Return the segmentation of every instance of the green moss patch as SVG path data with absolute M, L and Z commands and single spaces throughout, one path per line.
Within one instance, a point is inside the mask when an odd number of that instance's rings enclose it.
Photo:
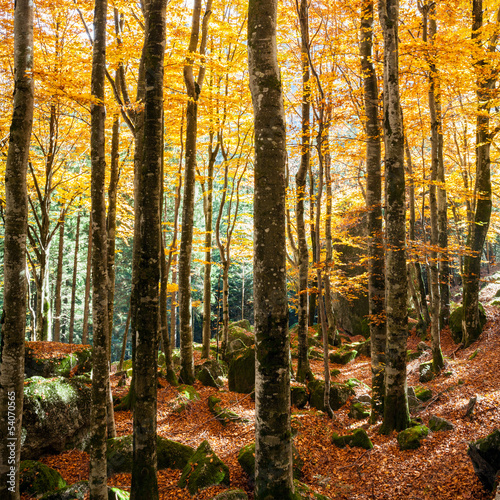
M 332 443 L 339 448 L 343 448 L 347 445 L 351 447 L 359 447 L 365 449 L 372 449 L 373 445 L 368 435 L 364 429 L 355 429 L 352 434 L 349 434 L 342 436 L 336 433 L 333 433 L 332 438 Z
M 338 364 L 345 365 L 354 360 L 359 352 L 353 349 L 347 349 L 342 346 L 335 352 L 329 355 L 330 362 Z
M 219 404 L 222 400 L 213 395 L 210 395 L 207 401 L 210 412 L 215 415 L 216 419 L 224 426 L 231 422 L 240 422 L 244 420 L 236 413 L 228 409 L 222 408 Z
M 460 306 L 452 312 L 449 319 L 449 325 L 453 341 L 457 344 L 461 343 L 462 339 L 462 332 L 463 310 L 463 306 Z M 480 330 L 482 330 L 487 320 L 485 311 L 483 305 L 479 302 L 479 316 Z
M 430 417 L 428 425 L 431 431 L 435 432 L 442 431 L 449 431 L 454 429 L 454 425 L 450 422 L 444 419 L 433 415 L 433 416 Z
M 247 348 L 235 356 L 230 363 L 228 374 L 228 385 L 230 391 L 235 392 L 248 394 L 254 391 L 255 387 L 255 348 Z
M 432 397 L 432 391 L 429 389 L 425 387 L 421 386 L 418 386 L 414 388 L 416 398 L 423 402 L 429 401 Z
M 421 444 L 421 440 L 425 438 L 429 434 L 429 429 L 424 425 L 418 425 L 407 429 L 400 432 L 397 437 L 397 440 L 401 450 L 409 450 L 418 448 Z
M 34 496 L 40 496 L 45 493 L 62 488 L 66 487 L 67 483 L 57 471 L 39 462 L 30 460 L 20 462 L 20 477 L 19 475 L 20 489 L 20 493 L 27 493 Z
M 335 411 L 342 407 L 347 401 L 350 396 L 355 394 L 353 389 L 347 385 L 333 382 L 331 385 L 330 390 L 330 396 L 329 400 L 331 409 Z M 311 406 L 318 409 L 318 410 L 325 411 L 324 398 L 324 382 L 320 380 L 313 380 L 307 386 L 310 393 L 309 401 Z

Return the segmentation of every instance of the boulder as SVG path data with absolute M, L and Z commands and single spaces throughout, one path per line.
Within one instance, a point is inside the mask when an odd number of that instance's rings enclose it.
M 254 391 L 255 387 L 255 348 L 248 348 L 236 355 L 230 363 L 228 373 L 228 383 L 230 391 L 235 392 L 248 394 Z
M 69 377 L 71 372 L 72 376 L 90 372 L 92 367 L 92 349 L 87 346 L 63 357 L 46 359 L 38 357 L 35 351 L 30 346 L 28 342 L 25 347 L 25 378 L 30 378 L 34 376 L 39 376 L 47 378 L 58 376 Z
M 178 391 L 178 396 L 174 399 L 172 403 L 173 407 L 173 411 L 180 413 L 187 409 L 195 402 L 200 400 L 201 398 L 200 394 L 196 391 L 194 387 L 190 385 L 181 385 L 177 387 Z
M 31 460 L 25 460 L 20 463 L 19 474 L 19 485 L 20 493 L 26 493 L 33 496 L 38 497 L 50 491 L 66 487 L 67 483 L 57 471 L 39 462 Z
M 248 500 L 248 496 L 245 491 L 238 489 L 234 490 L 231 490 L 225 491 L 217 495 L 212 499 L 214 500 Z
M 312 500 L 330 500 L 330 498 L 326 496 L 317 493 L 313 491 L 310 487 L 303 483 L 302 483 L 295 479 L 294 482 L 295 489 L 295 493 L 297 500 Z
M 335 411 L 342 407 L 347 401 L 349 397 L 355 394 L 354 390 L 346 384 L 332 382 L 330 389 L 330 407 Z M 307 385 L 310 394 L 309 399 L 310 405 L 318 410 L 325 411 L 324 400 L 324 382 L 320 380 L 316 380 L 309 382 L 308 387 Z
M 34 459 L 45 453 L 60 453 L 68 446 L 78 447 L 88 438 L 90 422 L 91 391 L 84 377 L 75 377 L 71 378 L 59 377 L 51 379 L 46 379 L 42 377 L 33 377 L 25 381 L 22 424 L 23 428 L 22 433 L 23 437 L 22 442 L 21 455 L 23 459 Z
M 41 500 L 83 500 L 88 497 L 89 491 L 89 486 L 88 481 L 80 481 L 72 485 L 53 492 L 48 493 L 41 498 Z M 108 487 L 108 500 L 126 500 L 130 499 L 130 493 L 115 487 Z
M 216 387 L 220 387 L 224 384 L 221 378 L 224 374 L 222 369 L 219 363 L 215 359 L 211 359 L 204 362 L 203 364 L 195 366 L 195 370 L 196 378 L 205 386 Z
M 209 395 L 207 403 L 210 411 L 223 426 L 230 422 L 239 422 L 244 421 L 239 415 L 232 411 L 228 409 L 222 408 L 219 404 L 222 400 L 213 395 Z
M 356 350 L 347 348 L 343 346 L 336 350 L 336 352 L 330 353 L 329 358 L 330 362 L 338 364 L 345 365 L 355 359 L 358 354 Z
M 429 422 L 428 425 L 431 431 L 435 432 L 442 431 L 447 431 L 452 430 L 454 429 L 454 425 L 450 422 L 442 418 L 433 415 L 429 418 Z
M 370 416 L 370 410 L 371 406 L 370 403 L 356 402 L 352 402 L 348 416 L 358 420 L 362 420 Z
M 291 405 L 292 405 L 300 409 L 305 407 L 308 401 L 307 387 L 303 386 L 297 386 L 295 385 L 290 387 L 291 393 Z
M 432 361 L 426 361 L 428 362 L 421 363 L 419 366 L 419 380 L 421 383 L 425 383 L 430 381 L 434 379 L 435 375 L 432 368 Z
M 432 397 L 432 391 L 428 388 L 420 386 L 418 386 L 414 388 L 416 398 L 423 402 L 429 401 Z
M 416 410 L 420 408 L 421 402 L 417 397 L 415 392 L 415 388 L 410 386 L 407 389 L 407 395 L 409 407 L 409 410 L 412 411 Z
M 133 435 L 127 435 L 125 436 L 108 439 L 107 444 L 107 452 L 108 476 L 119 473 L 128 473 L 132 472 L 133 443 Z M 176 469 L 181 470 L 184 468 L 195 451 L 192 447 L 158 436 L 157 437 L 157 465 L 158 469 Z
M 339 448 L 344 448 L 347 444 L 351 447 L 359 447 L 365 449 L 372 449 L 373 445 L 366 432 L 364 429 L 359 428 L 354 430 L 352 434 L 341 436 L 336 433 L 332 434 L 332 443 Z
M 178 486 L 182 488 L 186 487 L 191 495 L 195 494 L 200 490 L 213 485 L 226 484 L 228 487 L 230 483 L 229 474 L 229 468 L 217 457 L 206 440 L 201 443 L 184 468 Z
M 418 425 L 406 429 L 400 432 L 397 436 L 397 440 L 401 450 L 407 450 L 414 449 L 418 448 L 421 444 L 421 440 L 425 438 L 429 434 L 429 429 L 424 425 Z
M 249 332 L 251 331 L 252 327 L 248 319 L 243 319 L 238 321 L 230 323 L 229 326 L 230 329 L 234 327 L 239 327 Z
M 499 471 L 500 471 L 500 430 L 496 429 L 486 437 L 470 443 L 467 452 L 472 461 L 474 469 L 481 482 L 488 491 L 493 491 L 496 485 Z
M 460 306 L 452 312 L 449 319 L 449 325 L 453 341 L 457 344 L 461 343 L 462 339 L 462 332 L 463 310 L 463 306 Z M 485 311 L 483 305 L 479 302 L 479 315 L 480 330 L 481 332 L 487 320 Z M 472 342 L 478 339 L 476 338 L 472 338 L 471 341 Z
M 233 323 L 229 325 L 228 338 L 228 344 L 237 339 L 241 340 L 247 347 L 252 347 L 255 343 L 255 338 L 254 333 Z

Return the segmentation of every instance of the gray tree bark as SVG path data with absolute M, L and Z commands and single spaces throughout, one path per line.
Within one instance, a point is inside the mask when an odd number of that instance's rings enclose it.
M 74 262 L 73 263 L 72 289 L 71 294 L 70 317 L 69 331 L 68 338 L 68 343 L 72 344 L 74 333 L 75 312 L 76 296 L 76 288 L 78 264 L 78 260 L 79 240 L 80 232 L 81 212 L 79 211 L 77 216 L 77 220 L 75 238 Z M 84 343 L 83 338 L 82 339 L 82 343 Z
M 64 240 L 65 220 L 65 211 L 62 211 L 60 217 L 58 252 L 58 259 L 56 279 L 55 296 L 54 328 L 53 339 L 56 342 L 60 342 L 61 326 L 62 300 L 61 293 L 63 273 Z

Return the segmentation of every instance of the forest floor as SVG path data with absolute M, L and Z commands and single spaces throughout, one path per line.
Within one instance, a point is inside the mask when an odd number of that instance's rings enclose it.
M 479 340 L 466 349 L 457 349 L 447 329 L 442 332 L 442 345 L 448 376 L 442 375 L 424 385 L 419 382 L 418 364 L 430 358 L 429 352 L 408 364 L 408 386 L 422 385 L 431 389 L 434 395 L 413 417 L 420 417 L 426 425 L 431 414 L 453 422 L 453 431 L 431 433 L 417 450 L 401 451 L 398 446 L 395 433 L 386 437 L 378 433 L 381 421 L 373 425 L 348 417 L 349 403 L 336 412 L 333 421 L 323 413 L 307 407 L 301 410 L 292 407 L 292 426 L 298 431 L 295 444 L 304 462 L 302 482 L 332 499 L 408 500 L 487 500 L 495 496 L 484 490 L 475 473 L 467 452 L 468 442 L 485 436 L 500 426 L 500 414 L 500 307 L 486 306 L 488 321 Z M 245 489 L 252 500 L 253 493 L 237 460 L 238 450 L 254 440 L 254 403 L 250 396 L 229 392 L 226 386 L 219 390 L 194 384 L 202 399 L 180 414 L 173 411 L 171 406 L 178 390 L 162 380 L 158 393 L 158 435 L 197 447 L 205 438 L 230 469 L 231 487 Z M 58 470 L 69 484 L 88 478 L 89 458 L 85 452 L 74 450 L 57 455 L 45 456 L 39 460 Z M 162 470 L 157 473 L 161 500 L 191 499 L 210 499 L 227 488 L 220 486 L 208 488 L 192 498 L 186 490 L 176 486 L 182 472 L 175 470 Z M 333 432 L 345 434 L 360 426 L 366 429 L 375 447 L 368 451 L 358 448 L 337 448 L 330 442 Z M 342 382 L 354 377 L 368 385 L 371 381 L 369 357 L 359 357 L 344 367 L 331 364 L 330 369 L 339 368 L 342 372 L 333 380 Z M 210 413 L 207 404 L 208 395 L 215 394 L 222 399 L 221 407 L 229 407 L 249 423 L 230 423 L 224 427 Z M 127 411 L 115 412 L 117 434 L 121 436 L 132 433 L 132 414 Z M 109 479 L 109 484 L 128 490 L 131 482 L 131 474 L 116 474 Z M 472 418 L 465 418 L 468 402 L 473 395 L 478 397 Z M 323 371 L 323 361 L 311 360 L 312 370 L 320 378 Z M 421 339 L 414 332 L 409 337 L 408 348 L 415 350 Z M 114 394 L 123 395 L 128 388 L 116 388 L 118 377 L 113 375 Z M 361 384 L 355 389 L 357 394 L 369 393 L 369 388 Z M 200 361 L 197 350 L 195 363 Z

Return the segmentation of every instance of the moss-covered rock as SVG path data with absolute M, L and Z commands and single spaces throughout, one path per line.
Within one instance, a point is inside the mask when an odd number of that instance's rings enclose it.
M 348 416 L 358 420 L 362 420 L 370 416 L 370 404 L 361 402 L 355 402 L 351 404 L 350 410 Z
M 425 383 L 430 381 L 434 379 L 435 375 L 432 368 L 432 361 L 426 361 L 428 362 L 421 363 L 419 366 L 419 380 L 421 383 Z
M 368 340 L 361 342 L 355 342 L 348 344 L 344 344 L 343 348 L 350 350 L 354 350 L 357 352 L 356 357 L 363 356 L 370 357 L 371 355 L 371 342 L 369 338 Z
M 478 477 L 487 490 L 492 491 L 496 486 L 498 479 L 498 473 L 500 470 L 500 430 L 496 429 L 486 437 L 470 443 L 467 452 L 473 463 L 474 469 Z
M 237 321 L 229 323 L 229 329 L 231 329 L 235 327 L 237 327 L 241 328 L 249 333 L 252 329 L 252 327 L 248 319 L 244 319 L 242 320 Z
M 453 311 L 450 315 L 449 321 L 449 325 L 453 341 L 457 344 L 461 343 L 462 339 L 462 332 L 463 310 L 463 306 L 459 306 L 458 308 Z M 487 320 L 485 311 L 483 305 L 479 302 L 479 315 L 480 331 L 482 330 Z M 473 341 L 477 339 L 472 339 Z
M 330 407 L 335 411 L 342 407 L 347 401 L 350 396 L 355 394 L 352 388 L 345 384 L 333 382 L 330 388 Z M 316 380 L 309 382 L 308 387 L 307 385 L 310 394 L 309 399 L 310 405 L 318 410 L 325 411 L 324 400 L 324 382 L 320 380 Z
M 230 422 L 237 422 L 246 421 L 236 413 L 228 409 L 224 408 L 219 405 L 221 399 L 213 395 L 210 395 L 207 402 L 210 411 L 223 426 Z
M 184 384 L 177 387 L 178 391 L 178 395 L 172 403 L 172 407 L 173 411 L 180 413 L 189 408 L 195 401 L 200 401 L 201 397 L 200 395 L 193 386 Z
M 299 480 L 294 480 L 295 494 L 295 500 L 330 500 L 330 498 L 315 492 L 307 485 L 298 481 Z
M 224 484 L 229 486 L 230 482 L 229 475 L 229 468 L 217 457 L 206 440 L 201 443 L 184 468 L 182 475 L 178 483 L 179 488 L 187 487 L 190 494 L 194 495 L 200 490 L 213 485 Z
M 235 392 L 248 394 L 254 391 L 255 387 L 255 348 L 247 348 L 233 358 L 229 365 L 228 380 L 229 390 Z
M 181 470 L 184 468 L 195 451 L 192 447 L 158 436 L 157 437 L 157 465 L 158 469 L 176 469 Z M 107 441 L 107 453 L 108 475 L 119 473 L 130 473 L 132 470 L 133 446 L 133 435 L 129 435 L 116 438 L 112 438 Z
M 29 460 L 25 460 L 20 463 L 19 476 L 19 487 L 21 493 L 27 493 L 34 496 L 40 496 L 47 492 L 66 487 L 67 483 L 57 471 L 40 462 Z
M 44 453 L 60 453 L 68 446 L 77 446 L 84 442 L 88 437 L 90 422 L 90 406 L 91 400 L 90 387 L 77 377 L 70 378 L 60 377 L 49 379 L 41 377 L 33 377 L 25 381 L 24 390 L 23 415 L 23 437 L 21 453 L 23 459 L 30 459 L 39 457 Z
M 414 388 L 415 392 L 415 396 L 421 401 L 424 402 L 429 401 L 432 397 L 432 393 L 431 389 L 422 386 L 418 386 Z
M 339 448 L 343 448 L 348 445 L 351 447 L 359 447 L 365 449 L 372 449 L 373 445 L 366 432 L 364 429 L 359 428 L 354 430 L 352 434 L 349 434 L 341 436 L 337 433 L 333 433 L 332 438 L 332 443 Z
M 418 351 L 407 350 L 407 362 L 410 362 L 418 358 L 420 358 L 419 357 L 421 353 Z
M 89 489 L 88 481 L 81 481 L 56 491 L 50 492 L 44 495 L 40 500 L 83 500 L 88 497 Z M 130 493 L 115 487 L 108 487 L 108 500 L 130 500 Z
M 238 461 L 248 477 L 250 486 L 253 486 L 255 481 L 255 443 L 250 443 L 242 448 L 238 454 Z M 293 478 L 299 480 L 302 475 L 302 470 L 304 463 L 295 445 L 292 442 Z
M 429 429 L 424 425 L 420 425 L 411 427 L 402 431 L 398 434 L 397 439 L 399 446 L 401 450 L 407 450 L 414 449 L 418 448 L 421 444 L 421 440 L 425 438 L 429 434 Z
M 212 499 L 214 500 L 247 500 L 248 496 L 245 491 L 238 489 L 234 490 L 231 490 L 225 491 L 217 495 Z
M 357 355 L 357 351 L 353 349 L 347 349 L 343 346 L 336 350 L 336 352 L 330 353 L 329 358 L 330 362 L 338 364 L 345 365 L 355 359 Z
M 452 430 L 454 429 L 454 425 L 450 422 L 443 418 L 438 417 L 434 415 L 433 415 L 429 418 L 429 422 L 428 425 L 431 431 L 435 432 L 442 431 L 447 431 Z
M 66 356 L 46 359 L 37 357 L 36 351 L 33 350 L 27 342 L 25 348 L 25 372 L 26 378 L 30 378 L 34 376 L 41 376 L 46 378 L 58 376 L 68 377 L 70 374 L 80 374 L 90 372 L 92 367 L 92 349 L 89 347 L 84 347 Z
M 324 355 L 323 352 L 316 348 L 313 347 L 309 349 L 309 351 L 308 355 L 310 359 L 322 360 L 324 359 Z
M 299 386 L 295 385 L 290 387 L 291 393 L 291 404 L 296 407 L 300 409 L 305 407 L 308 401 L 307 387 L 303 386 Z
M 254 333 L 234 324 L 229 325 L 228 339 L 228 343 L 229 343 L 237 339 L 241 340 L 247 347 L 252 347 L 255 343 L 255 338 Z
M 224 374 L 222 369 L 219 363 L 215 359 L 211 359 L 204 362 L 203 364 L 195 366 L 195 373 L 196 377 L 204 386 L 217 387 L 222 387 L 223 383 L 222 378 Z

